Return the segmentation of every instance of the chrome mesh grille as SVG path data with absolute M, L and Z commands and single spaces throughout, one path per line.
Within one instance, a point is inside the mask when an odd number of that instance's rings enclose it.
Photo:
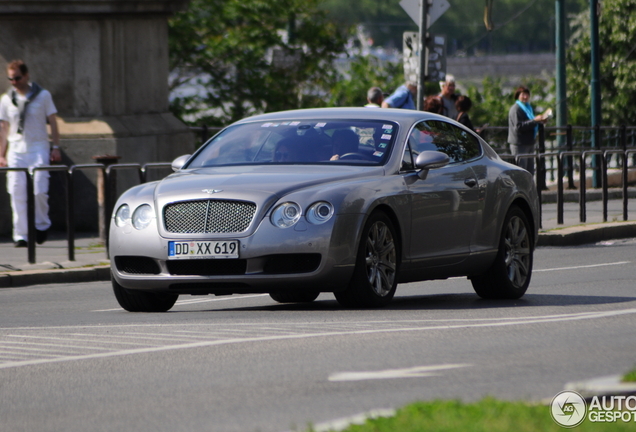
M 244 231 L 249 227 L 256 210 L 256 204 L 242 201 L 206 200 L 198 201 L 187 201 L 168 204 L 164 208 L 164 224 L 166 231 L 173 233 L 239 233 Z

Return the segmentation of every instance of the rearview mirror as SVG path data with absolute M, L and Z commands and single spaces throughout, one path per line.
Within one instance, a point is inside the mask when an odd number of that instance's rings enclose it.
M 186 154 L 178 157 L 174 159 L 171 165 L 172 170 L 176 172 L 180 170 L 190 157 L 191 156 L 190 154 Z
M 441 168 L 447 165 L 450 160 L 449 156 L 444 153 L 437 151 L 422 151 L 418 156 L 416 160 L 416 168 L 422 170 L 417 174 L 421 179 L 425 179 L 428 173 L 428 170 L 433 169 Z

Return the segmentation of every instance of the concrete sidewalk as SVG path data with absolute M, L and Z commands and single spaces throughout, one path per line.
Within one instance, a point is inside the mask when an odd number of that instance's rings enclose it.
M 51 232 L 47 242 L 42 245 L 36 245 L 36 264 L 28 264 L 28 253 L 26 248 L 15 248 L 10 238 L 0 238 L 0 288 L 25 286 L 50 283 L 66 283 L 110 280 L 110 267 L 104 244 L 95 234 L 79 234 L 75 240 L 75 261 L 69 261 L 66 236 L 65 232 Z M 597 200 L 589 201 L 586 207 L 587 223 L 581 224 L 579 220 L 579 202 L 564 202 L 564 225 L 557 225 L 557 206 L 553 191 L 543 192 L 542 221 L 538 246 L 570 246 L 616 239 L 636 237 L 636 198 L 628 199 L 629 221 L 623 222 L 623 208 L 622 199 L 613 192 L 608 204 L 608 222 L 602 223 L 602 202 Z M 600 191 L 590 190 L 587 195 L 588 199 L 600 199 Z M 578 198 L 578 191 L 568 191 L 570 201 Z

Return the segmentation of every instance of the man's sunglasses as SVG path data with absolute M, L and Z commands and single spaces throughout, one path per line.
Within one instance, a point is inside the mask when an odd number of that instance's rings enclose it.
M 8 80 L 11 81 L 19 82 L 22 78 L 22 76 L 17 76 L 15 77 L 8 77 Z

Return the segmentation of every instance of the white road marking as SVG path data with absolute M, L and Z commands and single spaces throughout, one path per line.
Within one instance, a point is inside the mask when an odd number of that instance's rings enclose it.
M 332 382 L 353 381 L 404 378 L 421 377 L 438 376 L 439 372 L 445 370 L 473 366 L 470 364 L 444 364 L 446 365 L 423 366 L 399 369 L 392 369 L 377 371 L 353 372 L 340 372 L 329 375 L 328 380 Z
M 609 266 L 622 265 L 632 263 L 629 261 L 621 261 L 621 262 L 594 264 L 580 266 L 564 267 L 559 268 L 541 269 L 534 269 L 533 272 L 546 272 L 553 271 L 574 270 L 599 267 Z
M 296 333 L 298 327 L 292 323 L 280 323 L 290 329 L 288 334 L 263 335 L 259 336 L 232 337 L 225 339 L 213 339 L 205 341 L 187 341 L 177 344 L 158 346 L 149 346 L 139 343 L 137 348 L 114 350 L 108 352 L 77 355 L 64 355 L 54 358 L 27 359 L 19 361 L 11 361 L 0 363 L 0 369 L 34 365 L 72 361 L 97 359 L 111 357 L 209 347 L 225 345 L 259 342 L 270 342 L 286 340 L 294 340 L 321 337 L 353 336 L 362 335 L 450 330 L 457 329 L 518 326 L 614 317 L 630 314 L 636 314 L 636 308 L 614 311 L 596 312 L 527 317 L 491 322 L 463 323 L 454 324 L 413 326 L 412 322 L 404 323 L 412 325 L 395 327 L 385 326 L 379 326 L 373 329 L 341 330 L 331 330 L 328 324 L 316 322 L 314 329 L 307 329 L 300 333 Z M 144 325 L 133 324 L 122 326 L 90 326 L 98 331 L 103 331 L 109 328 L 133 328 L 138 329 Z M 156 327 L 165 332 L 169 327 L 182 327 L 182 324 L 151 324 L 144 327 Z M 25 337 L 6 333 L 16 332 L 20 329 L 7 328 L 0 330 L 0 337 Z M 214 338 L 214 330 L 225 330 L 216 325 L 210 333 L 210 338 Z M 55 328 L 30 328 L 36 331 L 50 331 Z M 251 328 L 257 333 L 260 329 L 259 324 L 252 324 Z M 59 337 L 39 337 L 39 339 L 64 339 Z M 108 341 L 107 345 L 119 345 L 119 342 Z M 110 333 L 105 336 L 111 338 L 118 336 Z M 395 326 L 396 322 L 386 321 L 386 323 Z M 448 323 L 448 320 L 440 320 L 436 322 Z M 65 326 L 71 329 L 79 327 Z

